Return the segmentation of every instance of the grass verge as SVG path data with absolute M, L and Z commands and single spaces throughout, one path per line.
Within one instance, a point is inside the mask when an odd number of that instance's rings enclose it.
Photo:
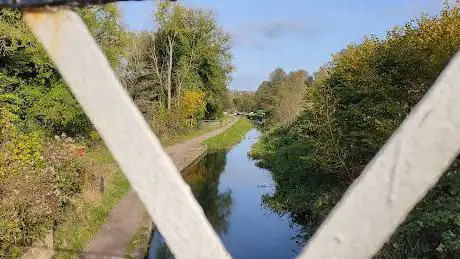
M 245 119 L 239 119 L 237 122 L 224 132 L 218 135 L 208 139 L 203 142 L 203 144 L 207 145 L 209 151 L 220 150 L 227 150 L 236 144 L 241 141 L 241 140 L 245 135 L 253 126 L 253 125 L 249 120 Z
M 75 210 L 68 211 L 67 220 L 62 224 L 57 227 L 55 244 L 56 258 L 74 258 L 78 256 L 79 251 L 81 251 L 89 240 L 97 233 L 114 206 L 125 196 L 129 189 L 129 184 L 119 169 L 116 163 L 112 158 L 108 150 L 104 147 L 100 147 L 95 150 L 88 153 L 86 159 L 87 166 L 88 170 L 92 170 L 95 175 L 103 175 L 105 180 L 105 189 L 103 193 L 98 195 L 101 197 L 91 198 L 85 197 L 77 202 Z
M 252 123 L 251 123 L 246 119 L 241 119 L 224 132 L 203 142 L 203 144 L 208 145 L 208 150 L 217 150 L 228 149 L 240 141 L 244 136 L 249 129 L 253 127 Z M 139 258 L 138 255 L 145 256 L 149 247 L 150 236 L 152 232 L 152 224 L 150 220 L 147 215 L 147 222 L 143 222 L 142 226 L 140 227 L 127 248 L 126 253 L 127 254 L 126 258 Z M 197 136 L 205 133 L 217 127 L 203 131 L 193 136 Z
M 170 136 L 171 137 L 160 137 L 160 140 L 163 146 L 166 146 L 185 141 L 201 135 L 213 130 L 220 128 L 224 126 L 232 121 L 233 117 L 229 116 L 225 116 L 217 121 L 221 122 L 220 123 L 210 124 L 205 124 L 200 127 L 196 129 L 194 129 L 189 132 L 183 134 Z
M 150 238 L 152 231 L 153 225 L 149 215 L 145 211 L 142 221 L 141 225 L 127 247 L 125 253 L 126 254 L 125 258 L 143 258 L 147 255 L 149 247 Z
M 76 202 L 75 210 L 66 212 L 66 220 L 57 227 L 55 235 L 55 246 L 56 258 L 73 258 L 78 257 L 78 253 L 83 250 L 88 241 L 98 232 L 115 205 L 126 195 L 129 189 L 129 184 L 116 164 L 107 148 L 102 145 L 87 153 L 85 160 L 85 166 L 96 178 L 103 176 L 105 180 L 105 190 L 103 194 L 99 193 L 98 186 L 90 186 L 86 194 L 81 199 Z M 128 256 L 145 252 L 138 249 L 147 247 L 151 230 L 148 217 L 147 221 L 143 221 L 143 223 L 127 249 Z M 226 117 L 222 119 L 220 124 L 207 125 L 186 134 L 167 139 L 161 139 L 162 145 L 169 145 L 190 139 L 221 127 L 231 121 L 233 117 Z

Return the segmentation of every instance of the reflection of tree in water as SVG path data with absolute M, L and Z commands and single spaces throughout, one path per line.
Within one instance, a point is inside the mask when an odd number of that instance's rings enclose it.
M 305 215 L 296 214 L 292 212 L 286 211 L 273 194 L 262 194 L 262 201 L 261 205 L 262 209 L 270 213 L 274 213 L 280 217 L 288 217 L 290 221 L 290 228 L 294 228 L 298 230 L 296 235 L 291 237 L 291 240 L 294 240 L 298 245 L 302 247 L 306 245 L 306 243 L 311 237 L 314 232 L 312 231 L 310 226 L 305 220 Z
M 228 218 L 231 212 L 232 199 L 230 190 L 220 193 L 218 188 L 220 176 L 224 170 L 226 163 L 226 152 L 223 151 L 209 154 L 195 165 L 189 168 L 184 174 L 184 179 L 190 186 L 195 197 L 202 207 L 209 221 L 219 235 L 226 234 L 228 230 Z M 154 244 L 158 247 L 156 250 L 156 258 L 174 258 L 164 242 L 160 244 Z
M 202 207 L 208 219 L 218 234 L 226 234 L 228 230 L 228 218 L 231 212 L 232 199 L 230 189 L 220 194 L 218 188 L 220 176 L 224 170 L 226 163 L 226 152 L 217 152 L 211 154 L 191 168 L 185 173 L 184 178 L 189 185 L 190 185 L 195 197 Z

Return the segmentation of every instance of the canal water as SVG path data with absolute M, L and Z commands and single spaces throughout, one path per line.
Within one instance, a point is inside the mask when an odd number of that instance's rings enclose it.
M 262 196 L 274 192 L 274 184 L 269 171 L 257 167 L 254 161 L 248 158 L 247 154 L 251 146 L 256 143 L 261 133 L 254 129 L 248 132 L 243 141 L 236 145 L 228 152 L 219 152 L 210 154 L 190 168 L 184 174 L 184 178 L 191 188 L 196 198 L 201 205 L 208 219 L 220 237 L 227 249 L 234 258 L 293 258 L 300 252 L 301 248 L 296 242 L 295 236 L 301 231 L 300 226 L 293 224 L 288 216 L 282 216 L 275 213 L 262 204 Z M 154 231 L 148 259 L 173 258 L 159 232 Z

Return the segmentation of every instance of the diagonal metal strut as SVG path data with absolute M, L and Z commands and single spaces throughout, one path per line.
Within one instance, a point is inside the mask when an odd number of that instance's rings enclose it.
M 23 18 L 45 47 L 74 94 L 106 143 L 174 254 L 178 258 L 226 258 L 230 257 L 205 217 L 203 211 L 192 195 L 190 190 L 133 103 L 120 84 L 106 59 L 78 15 L 68 10 L 60 10 L 56 12 L 26 12 Z M 416 204 L 437 181 L 459 152 L 460 146 L 460 55 L 456 55 L 431 89 L 376 156 L 364 170 L 320 228 L 299 257 L 316 259 L 327 258 L 369 258 L 375 254 Z
M 189 187 L 185 182 L 134 104 L 121 85 L 107 60 L 88 31 L 86 26 L 77 14 L 69 10 L 57 10 L 56 12 L 46 11 L 25 11 L 24 20 L 44 46 L 78 101 L 100 134 L 156 225 L 176 258 L 226 258 L 230 257 L 206 218 L 201 208 L 193 196 Z

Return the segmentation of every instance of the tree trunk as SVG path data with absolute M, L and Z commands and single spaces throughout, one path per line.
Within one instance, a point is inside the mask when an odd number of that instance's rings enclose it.
M 194 57 L 194 48 L 192 48 L 188 64 L 187 65 L 178 80 L 176 85 L 177 89 L 177 107 L 180 107 L 181 95 L 182 83 L 183 85 L 184 79 L 187 75 L 192 65 L 192 64 Z
M 169 46 L 169 54 L 168 72 L 167 85 L 167 109 L 170 110 L 171 106 L 171 93 L 172 75 L 172 70 L 173 52 L 173 40 L 170 38 L 168 38 Z
M 179 84 L 177 91 L 177 101 L 178 99 L 177 104 L 177 108 L 181 107 L 180 106 L 181 91 L 181 88 Z
M 151 48 L 149 52 L 151 57 L 153 60 L 153 65 L 152 67 L 156 75 L 159 82 L 159 88 L 160 86 L 159 93 L 159 100 L 162 107 L 163 107 L 164 103 L 163 96 L 164 98 L 164 73 L 163 68 L 160 64 L 160 62 L 157 55 L 155 34 L 152 33 L 151 36 L 152 43 Z M 152 85 L 152 91 L 155 92 L 155 85 L 152 81 L 151 87 Z

